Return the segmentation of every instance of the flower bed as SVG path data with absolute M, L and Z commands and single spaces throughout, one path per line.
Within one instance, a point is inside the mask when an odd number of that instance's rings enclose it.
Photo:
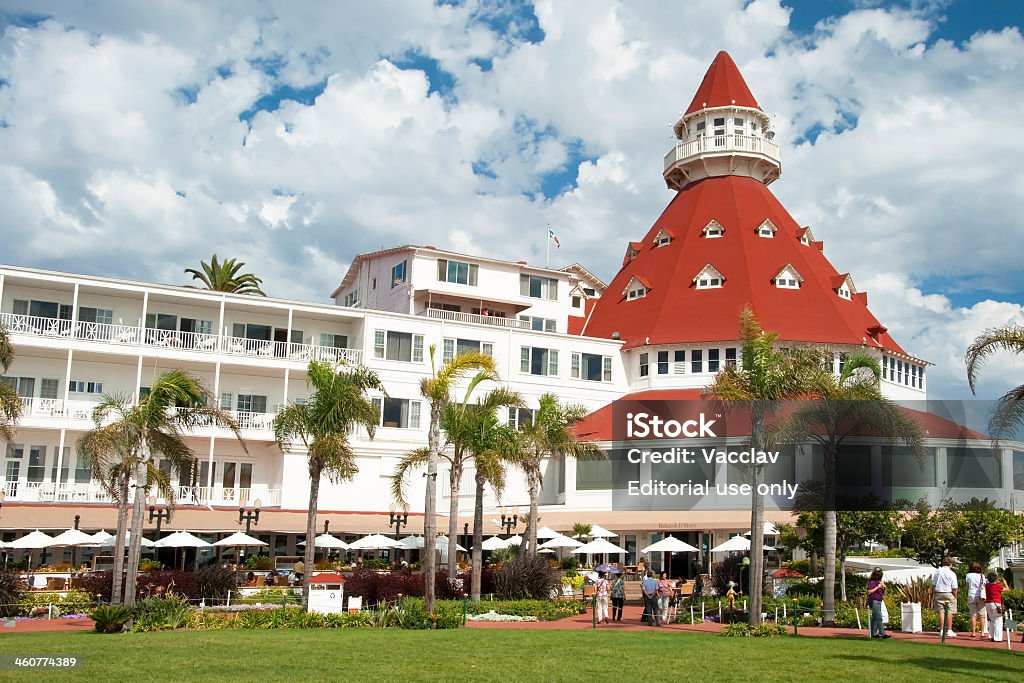
M 467 615 L 467 621 L 492 622 L 535 622 L 539 621 L 537 617 L 531 616 L 522 616 L 516 615 L 500 614 L 493 610 L 482 614 Z

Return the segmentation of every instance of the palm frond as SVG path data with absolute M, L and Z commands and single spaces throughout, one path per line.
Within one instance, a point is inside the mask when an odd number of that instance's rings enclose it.
M 408 477 L 411 471 L 426 466 L 429 458 L 429 449 L 422 447 L 408 453 L 400 459 L 391 478 L 391 494 L 394 501 L 400 506 L 407 509 L 409 505 L 406 495 L 406 486 L 408 482 Z
M 1003 351 L 1013 354 L 1024 354 L 1024 328 L 1018 325 L 1010 324 L 1005 326 L 987 329 L 969 346 L 965 354 L 965 361 L 969 385 L 973 393 L 976 391 L 977 378 L 980 370 L 991 355 L 999 351 Z

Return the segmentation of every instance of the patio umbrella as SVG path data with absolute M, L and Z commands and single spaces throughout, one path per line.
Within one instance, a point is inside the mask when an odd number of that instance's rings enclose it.
M 615 545 L 603 538 L 599 538 L 575 548 L 571 552 L 574 554 L 624 554 L 628 551 L 626 549 Z
M 539 549 L 567 548 L 571 547 L 573 548 L 582 546 L 584 544 L 577 540 L 564 535 L 560 535 L 543 543 L 538 546 Z
M 92 535 L 93 543 L 97 545 L 101 544 L 107 540 L 115 537 L 104 530 L 101 530 Z
M 502 539 L 497 536 L 492 536 L 482 542 L 481 547 L 484 550 L 492 551 L 501 548 L 506 547 L 504 539 Z
M 375 550 L 399 548 L 402 547 L 400 541 L 386 537 L 380 534 L 372 534 L 357 540 L 349 545 L 349 549 L 356 550 Z
M 184 548 L 196 548 L 213 547 L 211 544 L 185 531 L 177 531 L 155 542 L 152 547 L 163 548 L 173 548 L 177 549 Z M 198 552 L 196 558 L 196 563 L 198 566 Z M 182 556 L 182 562 L 184 562 L 184 556 Z
M 546 526 L 543 526 L 538 530 L 536 535 L 538 539 L 551 539 L 560 536 L 559 533 Z
M 92 535 L 87 534 L 75 528 L 71 528 L 63 532 L 54 538 L 52 546 L 64 546 L 72 548 L 71 557 L 71 563 L 73 567 L 75 563 L 75 546 L 86 545 L 93 545 L 95 541 Z
M 425 547 L 425 542 L 422 536 L 410 536 L 399 540 L 399 549 L 412 550 L 421 549 Z M 436 543 L 438 548 L 446 548 L 449 542 L 447 536 L 439 536 Z M 467 552 L 465 548 L 459 544 L 455 544 L 458 551 Z
M 516 535 L 504 540 L 504 547 L 516 546 L 521 545 L 523 541 L 523 537 Z
M 236 547 L 236 558 L 241 561 L 240 549 L 243 547 L 251 547 L 268 546 L 269 544 L 242 532 L 236 532 L 211 544 L 216 547 Z
M 699 549 L 672 536 L 669 536 L 641 550 L 642 553 L 659 552 L 663 552 L 663 564 L 665 559 L 664 553 L 681 552 L 699 552 Z M 670 573 L 671 554 L 668 557 L 668 570 Z
M 742 536 L 735 536 L 720 544 L 711 549 L 711 552 L 738 552 L 749 551 L 751 546 L 750 540 Z
M 447 548 L 449 541 L 448 536 L 439 536 L 437 539 L 437 546 L 440 548 Z M 467 552 L 466 549 L 457 543 L 455 548 L 459 551 L 463 552 Z
M 763 535 L 767 535 L 776 536 L 780 534 L 780 533 L 773 523 L 769 522 L 763 522 Z M 751 532 L 749 531 L 744 534 L 746 536 L 750 536 Z
M 607 538 L 618 537 L 618 534 L 610 531 L 596 524 L 592 524 L 589 536 L 593 538 Z
M 114 547 L 116 543 L 116 536 L 108 535 L 109 537 L 105 540 L 101 541 L 98 546 L 106 548 L 107 547 Z M 155 544 L 144 537 L 141 540 L 141 547 L 153 547 Z M 130 531 L 126 531 L 125 536 L 125 541 L 126 545 L 130 543 Z
M 36 530 L 28 534 L 7 544 L 6 548 L 31 550 L 34 549 L 44 549 L 53 545 L 54 538 L 38 530 Z
M 348 549 L 350 546 L 340 539 L 328 533 L 324 533 L 314 537 L 314 547 L 318 548 L 337 549 Z M 305 546 L 305 541 L 301 541 L 295 545 L 299 546 Z

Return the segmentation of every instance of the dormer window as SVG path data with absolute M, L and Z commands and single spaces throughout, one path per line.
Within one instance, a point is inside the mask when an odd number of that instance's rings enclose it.
M 722 225 L 715 220 L 712 220 L 702 231 L 703 236 L 707 238 L 716 238 L 724 236 L 724 229 Z
M 804 227 L 797 232 L 800 243 L 808 247 L 813 240 L 814 242 L 814 237 L 813 233 L 809 227 Z
M 803 278 L 790 263 L 775 276 L 772 281 L 775 287 L 787 289 L 799 289 L 802 282 Z
M 832 282 L 832 287 L 837 293 L 839 297 L 847 300 L 851 300 L 853 294 L 857 291 L 854 285 L 851 277 L 847 274 L 844 274 L 833 277 Z
M 771 221 L 766 219 L 756 230 L 758 236 L 768 238 L 773 238 L 777 228 Z
M 642 242 L 631 242 L 627 245 L 627 249 L 623 261 L 623 265 L 627 264 L 637 256 L 642 246 Z
M 696 289 L 722 288 L 725 279 L 722 273 L 709 263 L 693 278 Z
M 673 240 L 673 236 L 666 230 L 663 228 L 659 230 L 659 231 L 655 237 L 654 242 L 654 246 L 655 248 L 668 245 Z
M 623 295 L 628 301 L 645 297 L 651 288 L 650 283 L 644 278 L 640 276 L 633 276 L 623 291 Z

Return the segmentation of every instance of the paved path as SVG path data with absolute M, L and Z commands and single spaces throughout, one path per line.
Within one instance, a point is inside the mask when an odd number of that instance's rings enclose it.
M 62 618 L 50 620 L 42 619 L 22 620 L 16 621 L 13 628 L 7 627 L 0 623 L 0 638 L 6 633 L 40 632 L 49 631 L 71 631 L 92 630 L 95 624 L 90 618 L 84 617 L 82 618 L 66 619 Z
M 637 605 L 628 605 L 624 608 L 623 621 L 599 625 L 597 630 L 608 631 L 647 631 L 716 633 L 722 630 L 721 624 L 709 623 L 691 625 L 671 624 L 658 628 L 641 623 L 642 607 Z M 469 628 L 527 629 L 546 630 L 592 630 L 592 617 L 589 610 L 587 614 L 551 622 L 466 622 Z M 845 638 L 867 638 L 867 630 L 834 628 L 800 627 L 797 633 L 802 636 Z M 1007 642 L 994 643 L 982 638 L 972 639 L 969 633 L 946 639 L 946 645 L 1007 649 Z M 937 644 L 941 642 L 938 632 L 930 632 L 913 634 L 892 631 L 892 640 L 901 640 Z M 1024 643 L 1021 643 L 1021 637 L 1017 634 L 1011 644 L 1014 651 L 1024 651 Z M 792 634 L 792 626 L 787 628 Z

